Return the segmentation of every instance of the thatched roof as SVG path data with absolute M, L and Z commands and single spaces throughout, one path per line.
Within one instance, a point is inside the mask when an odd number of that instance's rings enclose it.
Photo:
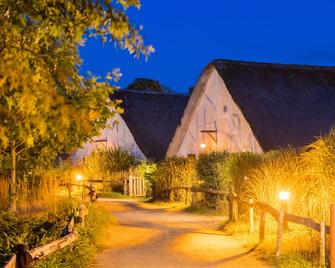
M 224 81 L 232 97 L 241 110 L 252 129 L 261 146 L 265 151 L 282 147 L 291 146 L 297 148 L 303 147 L 314 140 L 318 136 L 328 134 L 335 122 L 335 68 L 299 65 L 270 64 L 221 60 L 217 60 L 211 63 L 218 72 Z
M 114 99 L 121 99 L 124 101 L 121 105 L 124 109 L 124 113 L 121 115 L 131 132 L 138 146 L 146 157 L 155 160 L 160 160 L 165 158 L 167 149 L 175 133 L 176 129 L 179 124 L 187 103 L 189 97 L 188 95 L 180 94 L 162 93 L 149 91 L 139 91 L 124 90 L 113 93 L 112 97 Z
M 223 80 L 230 94 L 248 122 L 257 140 L 264 151 L 288 147 L 300 148 L 312 142 L 316 137 L 328 134 L 335 122 L 335 68 L 329 67 L 261 63 L 223 60 L 214 60 L 204 70 L 198 81 L 195 89 L 191 97 L 182 120 L 182 124 L 177 130 L 169 149 L 168 155 L 174 155 L 178 149 L 191 121 L 191 115 L 195 110 L 204 93 L 208 79 L 213 71 L 217 71 Z

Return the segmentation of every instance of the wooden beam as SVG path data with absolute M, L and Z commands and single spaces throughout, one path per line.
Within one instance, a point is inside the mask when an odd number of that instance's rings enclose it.
M 78 239 L 78 235 L 76 231 L 60 239 L 54 241 L 50 243 L 33 249 L 29 251 L 28 252 L 28 253 L 33 260 L 37 260 L 48 255 L 68 246 Z

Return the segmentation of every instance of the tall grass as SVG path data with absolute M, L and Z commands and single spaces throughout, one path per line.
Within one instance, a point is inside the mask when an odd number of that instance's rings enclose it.
M 160 162 L 155 173 L 155 177 L 152 185 L 153 187 L 153 195 L 154 199 L 164 201 L 185 201 L 190 200 L 190 191 L 176 189 L 179 188 L 190 188 L 193 186 L 198 184 L 198 180 L 196 170 L 196 163 L 195 159 L 191 158 L 176 158 L 169 158 Z

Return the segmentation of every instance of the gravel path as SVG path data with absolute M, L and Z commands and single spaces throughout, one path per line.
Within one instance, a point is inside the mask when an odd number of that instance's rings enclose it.
M 153 267 L 157 268 L 174 267 L 227 267 L 231 268 L 238 267 L 240 268 L 245 267 L 251 268 L 264 267 L 268 267 L 256 259 L 252 249 L 244 247 L 241 242 L 231 237 L 224 235 L 216 230 L 218 222 L 223 219 L 222 217 L 210 216 L 203 216 L 151 206 L 132 200 L 125 200 L 101 199 L 104 204 L 118 220 L 120 224 L 112 227 L 106 235 L 104 246 L 104 250 L 98 254 L 92 266 L 93 268 L 110 267 L 141 267 L 148 268 Z

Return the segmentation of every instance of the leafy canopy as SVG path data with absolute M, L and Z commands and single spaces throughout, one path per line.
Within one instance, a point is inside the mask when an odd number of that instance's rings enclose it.
M 140 0 L 119 0 L 113 1 L 86 0 L 0 0 L 0 59 L 0 149 L 5 155 L 9 148 L 14 146 L 17 152 L 26 151 L 51 159 L 57 152 L 62 151 L 68 152 L 98 133 L 100 129 L 106 125 L 107 120 L 120 110 L 118 101 L 110 101 L 109 96 L 115 88 L 110 84 L 121 77 L 117 70 L 107 74 L 104 79 L 90 75 L 86 77 L 80 75 L 79 69 L 82 62 L 79 55 L 78 46 L 82 46 L 88 38 L 97 38 L 104 42 L 112 42 L 137 57 L 142 54 L 148 56 L 154 49 L 150 46 L 145 46 L 138 29 L 131 24 L 126 14 L 127 8 L 132 7 L 140 8 Z

